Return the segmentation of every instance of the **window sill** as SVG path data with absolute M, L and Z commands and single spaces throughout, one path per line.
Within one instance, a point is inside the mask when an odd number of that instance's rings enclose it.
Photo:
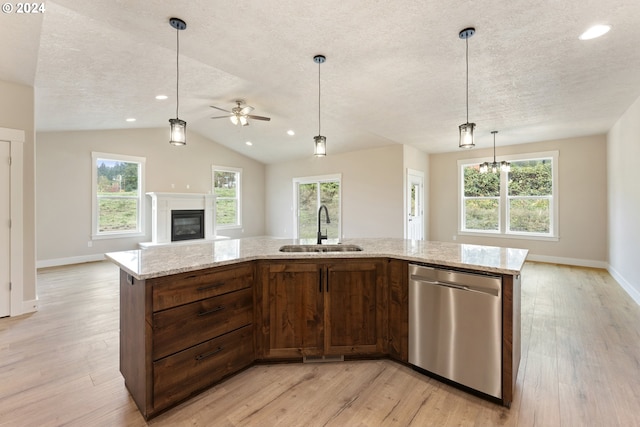
M 462 231 L 458 231 L 458 235 L 465 236 L 485 237 L 492 238 L 502 238 L 509 239 L 528 240 L 549 241 L 553 241 L 555 242 L 561 240 L 556 236 L 527 235 L 519 234 L 514 234 L 512 233 L 508 234 L 496 232 L 480 232 Z
M 242 225 L 239 225 L 235 224 L 237 225 L 216 225 L 216 230 L 227 230 L 238 229 L 242 229 Z
M 99 240 L 128 238 L 141 237 L 145 236 L 145 233 L 139 232 L 132 232 L 128 233 L 124 233 L 102 234 L 95 234 L 91 236 L 92 241 L 93 240 Z

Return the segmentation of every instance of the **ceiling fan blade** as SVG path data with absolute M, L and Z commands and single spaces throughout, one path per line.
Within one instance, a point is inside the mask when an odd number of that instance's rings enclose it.
M 210 106 L 210 107 L 227 113 L 231 113 L 230 111 L 214 106 Z
M 258 120 L 269 121 L 272 119 L 268 117 L 267 117 L 251 115 L 247 115 L 247 117 L 253 119 Z
M 211 119 L 227 118 L 232 117 L 230 116 L 214 116 L 216 117 L 211 117 Z

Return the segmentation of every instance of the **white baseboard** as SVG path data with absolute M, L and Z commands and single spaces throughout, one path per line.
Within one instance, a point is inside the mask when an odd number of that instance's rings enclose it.
M 22 313 L 20 314 L 25 314 L 35 312 L 38 310 L 38 299 L 34 299 L 34 300 L 23 301 L 22 308 Z
M 636 288 L 628 281 L 614 268 L 609 265 L 607 269 L 610 274 L 631 297 L 639 306 L 640 304 L 640 291 Z
M 105 259 L 104 254 L 95 254 L 91 255 L 79 256 L 73 257 L 61 258 L 45 260 L 39 260 L 36 264 L 36 268 L 42 268 L 58 266 L 90 262 L 101 261 Z
M 608 268 L 608 263 L 604 261 L 589 260 L 572 258 L 563 257 L 559 257 L 540 255 L 530 254 L 526 257 L 528 261 L 532 261 L 549 263 L 567 265 L 586 267 L 606 269 Z

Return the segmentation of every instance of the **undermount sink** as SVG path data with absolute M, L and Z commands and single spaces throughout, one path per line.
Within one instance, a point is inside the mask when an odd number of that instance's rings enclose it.
M 284 252 L 348 252 L 361 251 L 363 250 L 360 246 L 351 244 L 328 244 L 324 245 L 312 244 L 300 244 L 298 245 L 285 245 L 280 247 L 279 251 Z

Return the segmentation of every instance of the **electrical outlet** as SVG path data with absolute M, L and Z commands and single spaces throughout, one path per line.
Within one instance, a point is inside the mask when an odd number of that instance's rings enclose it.
M 91 248 L 93 243 L 91 242 L 93 241 L 88 241 L 88 243 L 87 244 L 89 248 Z

